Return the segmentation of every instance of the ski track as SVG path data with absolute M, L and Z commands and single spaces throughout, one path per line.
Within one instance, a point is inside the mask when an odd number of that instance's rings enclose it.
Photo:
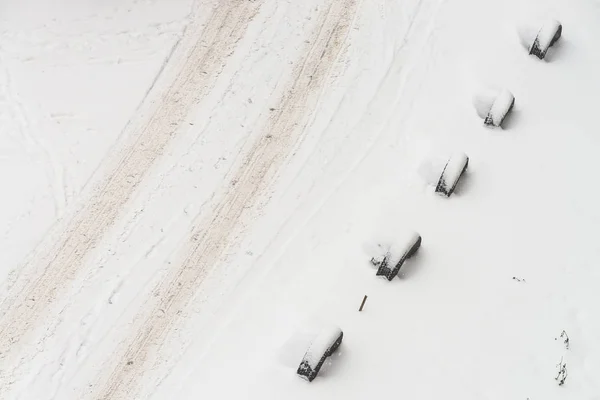
M 8 102 L 13 119 L 18 122 L 18 129 L 26 146 L 27 153 L 34 153 L 39 152 L 48 168 L 47 176 L 52 189 L 55 212 L 55 216 L 58 217 L 64 212 L 67 202 L 66 187 L 64 181 L 64 168 L 50 148 L 45 144 L 41 138 L 36 136 L 31 128 L 32 122 L 28 117 L 26 109 L 18 95 L 13 88 L 12 78 L 7 67 L 3 67 L 4 85 L 0 85 L 0 90 L 2 90 Z M 0 65 L 5 65 L 4 57 L 0 55 Z M 31 157 L 32 163 L 36 157 Z
M 194 298 L 202 281 L 240 237 L 234 233 L 245 226 L 244 220 L 248 219 L 247 213 L 259 211 L 263 205 L 260 200 L 275 182 L 274 177 L 302 140 L 312 112 L 316 106 L 332 66 L 343 48 L 356 11 L 357 0 L 335 0 L 320 14 L 320 21 L 303 59 L 296 68 L 289 87 L 284 93 L 279 106 L 267 122 L 262 135 L 248 152 L 246 157 L 230 180 L 231 187 L 208 220 L 203 223 L 195 224 L 198 228 L 192 235 L 188 245 L 184 249 L 180 266 L 169 270 L 164 278 L 152 292 L 153 296 L 146 302 L 147 306 L 134 319 L 131 325 L 132 335 L 128 337 L 106 362 L 106 368 L 99 368 L 106 375 L 99 375 L 97 384 L 90 385 L 92 391 L 87 393 L 87 398 L 100 399 L 128 399 L 135 398 L 138 382 L 145 370 L 155 369 L 150 360 L 157 350 L 151 348 L 163 344 L 185 306 Z
M 20 270 L 31 270 L 31 280 L 21 279 L 11 286 L 0 305 L 0 359 L 5 367 L 0 372 L 0 398 L 10 385 L 13 358 L 21 363 L 28 358 L 23 352 L 23 337 L 37 327 L 48 314 L 48 310 L 85 266 L 85 259 L 88 253 L 95 248 L 113 223 L 152 165 L 173 138 L 178 127 L 193 106 L 209 93 L 225 64 L 226 58 L 233 52 L 238 41 L 244 36 L 247 26 L 259 9 L 261 2 L 231 0 L 214 8 L 208 21 L 202 30 L 190 29 L 191 38 L 198 38 L 179 68 L 173 83 L 164 94 L 153 111 L 135 133 L 135 142 L 121 153 L 120 161 L 101 183 L 84 207 L 71 220 L 58 242 L 47 252 L 43 252 L 22 266 Z

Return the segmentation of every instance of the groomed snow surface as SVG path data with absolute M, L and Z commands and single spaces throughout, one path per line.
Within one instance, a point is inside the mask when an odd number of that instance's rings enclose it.
M 0 399 L 40 400 L 143 399 L 351 399 L 400 398 L 417 400 L 600 399 L 600 268 L 598 185 L 600 139 L 596 119 L 600 89 L 600 3 L 594 0 L 253 0 L 163 0 L 79 1 L 5 0 L 0 13 L 0 238 Z M 382 242 L 392 246 L 411 230 L 423 236 L 423 246 L 392 281 L 377 278 L 369 261 Z M 332 324 L 344 332 L 342 345 L 329 357 L 315 380 L 308 383 L 295 373 L 316 334 Z M 468 154 L 469 166 L 450 198 L 434 194 L 435 186 L 450 154 Z M 500 129 L 486 129 L 481 115 L 489 111 L 490 95 L 508 89 L 518 101 Z M 548 20 L 560 21 L 564 31 L 542 60 L 528 54 L 531 41 Z

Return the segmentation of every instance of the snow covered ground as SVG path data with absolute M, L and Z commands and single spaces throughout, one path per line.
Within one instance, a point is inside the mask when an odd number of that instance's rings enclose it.
M 598 138 L 594 121 L 600 82 L 597 78 L 600 2 L 593 0 L 303 0 L 188 0 L 56 1 L 3 1 L 0 14 L 0 177 L 3 189 L 0 217 L 0 399 L 302 399 L 401 397 L 416 399 L 600 399 L 600 331 L 596 232 L 600 231 L 596 184 Z M 344 330 L 344 342 L 312 383 L 300 379 L 295 372 L 318 327 L 332 322 Z M 379 243 L 391 243 L 413 229 L 423 237 L 423 244 L 391 283 L 377 276 L 369 261 Z M 563 23 L 563 36 L 543 61 L 528 55 L 517 35 L 546 17 Z M 501 128 L 485 128 L 474 103 L 478 95 L 505 88 L 515 94 L 515 107 Z M 431 184 L 450 153 L 466 152 L 470 167 L 450 199 L 435 195 Z M 555 379 L 562 359 L 569 374 L 562 386 Z M 363 312 L 357 311 L 364 295 L 368 296 Z

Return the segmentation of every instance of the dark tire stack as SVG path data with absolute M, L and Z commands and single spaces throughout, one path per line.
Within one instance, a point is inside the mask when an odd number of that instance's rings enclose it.
M 529 50 L 529 54 L 535 56 L 541 60 L 545 59 L 547 51 L 559 40 L 562 35 L 562 24 L 556 20 L 548 20 L 539 30 Z
M 469 160 L 469 157 L 463 153 L 458 153 L 451 156 L 447 162 L 441 175 L 435 190 L 435 192 L 443 195 L 449 198 L 453 193 L 459 181 L 467 169 Z
M 421 245 L 422 239 L 420 235 L 415 233 L 403 245 L 401 251 L 391 250 L 386 253 L 381 261 L 377 262 L 372 258 L 372 263 L 378 267 L 376 274 L 376 276 L 383 276 L 389 281 L 393 280 L 398 274 L 404 262 L 412 257 L 417 252 Z
M 322 329 L 310 345 L 297 370 L 297 374 L 304 379 L 311 382 L 316 378 L 327 358 L 331 356 L 339 347 L 343 339 L 343 333 L 340 328 L 333 326 Z
M 515 98 L 513 94 L 508 90 L 504 89 L 498 95 L 494 101 L 485 119 L 484 120 L 484 124 L 488 126 L 501 127 L 505 119 L 512 110 L 514 106 L 515 102 Z

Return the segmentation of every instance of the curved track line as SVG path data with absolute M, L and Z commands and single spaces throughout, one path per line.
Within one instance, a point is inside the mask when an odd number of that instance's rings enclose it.
M 231 179 L 233 186 L 225 195 L 208 220 L 196 225 L 200 228 L 193 233 L 189 245 L 184 249 L 179 267 L 168 270 L 166 275 L 153 291 L 145 307 L 134 319 L 132 326 L 132 335 L 123 342 L 121 346 L 105 364 L 111 369 L 108 374 L 99 376 L 98 392 L 88 394 L 91 399 L 129 399 L 135 397 L 138 382 L 144 371 L 152 368 L 150 359 L 165 340 L 181 312 L 197 293 L 203 280 L 237 239 L 235 232 L 242 228 L 246 213 L 256 212 L 262 196 L 274 182 L 273 177 L 292 153 L 294 148 L 302 139 L 311 114 L 318 101 L 332 66 L 339 54 L 347 37 L 356 9 L 356 0 L 333 0 L 320 17 L 319 27 L 310 41 L 311 45 L 293 74 L 290 87 L 285 92 L 276 113 L 269 120 L 260 139 L 255 143 Z
M 353 163 L 348 166 L 346 173 L 326 191 L 324 196 L 311 208 L 307 215 L 303 215 L 302 222 L 293 228 L 288 228 L 292 223 L 295 211 L 281 223 L 280 227 L 274 235 L 272 240 L 265 245 L 263 252 L 259 255 L 254 263 L 263 265 L 257 268 L 249 270 L 242 278 L 246 281 L 246 287 L 236 294 L 239 299 L 230 311 L 228 315 L 235 315 L 241 311 L 241 305 L 250 295 L 248 287 L 254 288 L 256 283 L 264 280 L 274 267 L 284 256 L 290 244 L 304 228 L 310 224 L 330 199 L 359 167 L 364 161 L 381 138 L 386 129 L 381 129 L 370 138 L 363 152 Z M 382 88 L 392 88 L 399 94 L 395 96 L 383 96 L 378 98 L 383 99 L 395 98 L 391 109 L 395 110 L 402 102 L 406 98 L 405 93 L 406 83 L 413 80 L 411 73 L 400 72 L 403 78 L 398 80 L 393 72 L 404 69 L 408 47 L 414 45 L 427 50 L 431 32 L 431 25 L 425 32 L 413 30 L 413 26 L 417 19 L 426 18 L 436 21 L 439 6 L 445 0 L 420 0 L 415 8 L 413 15 L 410 19 L 406 33 L 401 40 L 401 44 L 394 52 L 393 61 L 378 86 L 376 93 L 382 92 Z M 386 108 L 381 105 L 382 100 L 375 98 L 368 103 L 363 114 L 369 118 L 362 118 L 348 130 L 350 137 L 356 132 L 369 131 L 367 121 L 390 118 L 380 112 Z M 223 331 L 228 318 L 219 321 L 215 331 L 211 332 L 212 342 Z M 421 9 L 424 2 L 433 3 L 435 7 L 433 14 L 428 14 Z M 273 257 L 268 259 L 264 257 L 273 246 L 277 246 Z M 201 358 L 207 351 L 208 345 L 197 358 Z M 307 202 L 301 202 L 296 209 L 301 209 Z M 305 192 L 309 194 L 313 190 L 314 184 Z M 424 43 L 419 42 L 424 33 Z M 298 172 L 293 179 L 299 177 Z M 421 77 L 415 78 L 420 81 Z
M 196 39 L 179 67 L 173 82 L 152 112 L 135 133 L 135 141 L 121 153 L 120 161 L 110 172 L 84 206 L 68 224 L 66 230 L 52 249 L 24 265 L 21 269 L 32 269 L 34 278 L 18 280 L 9 290 L 0 306 L 0 360 L 8 367 L 8 357 L 17 356 L 21 339 L 40 323 L 41 319 L 47 317 L 49 308 L 66 289 L 85 264 L 85 257 L 98 243 L 116 219 L 148 171 L 175 135 L 178 126 L 186 116 L 192 106 L 209 93 L 225 64 L 225 60 L 233 51 L 237 43 L 244 35 L 249 22 L 258 11 L 262 2 L 241 0 L 220 1 L 201 31 L 190 30 L 192 40 Z M 10 375 L 4 367 L 0 374 L 0 392 L 7 387 L 5 380 L 10 379 Z

